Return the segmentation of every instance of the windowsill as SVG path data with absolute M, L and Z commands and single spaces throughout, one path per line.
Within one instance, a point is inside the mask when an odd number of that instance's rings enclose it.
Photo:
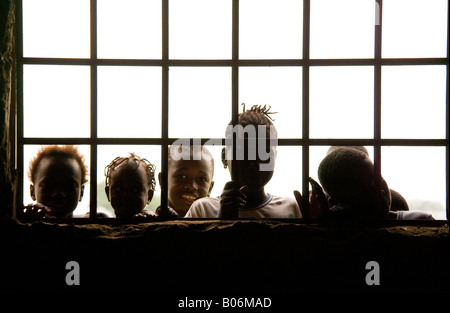
M 141 222 L 134 219 L 79 219 L 26 222 L 2 218 L 0 222 L 0 239 L 2 243 L 0 266 L 5 269 L 0 289 L 23 291 L 27 290 L 66 291 L 73 292 L 74 288 L 64 284 L 64 266 L 69 260 L 78 262 L 81 268 L 82 282 L 77 291 L 145 291 L 149 293 L 158 292 L 221 292 L 307 292 L 448 292 L 450 273 L 449 229 L 447 221 L 390 221 L 368 225 L 337 225 L 307 224 L 299 220 L 238 220 L 184 219 L 159 222 Z M 365 285 L 366 265 L 370 260 L 380 263 L 382 285 L 373 287 Z

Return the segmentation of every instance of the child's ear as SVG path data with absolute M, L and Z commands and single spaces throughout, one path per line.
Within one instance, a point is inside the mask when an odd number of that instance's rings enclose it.
M 108 201 L 109 202 L 110 202 L 109 191 L 109 186 L 105 186 L 105 191 Z
M 148 204 L 150 203 L 152 199 L 154 194 L 154 190 L 149 189 L 151 190 L 148 191 L 148 199 L 147 204 Z
M 33 201 L 36 201 L 35 190 L 34 185 L 32 184 L 30 184 L 30 195 Z
M 208 191 L 207 196 L 210 197 L 211 192 L 214 185 L 214 181 L 211 181 L 210 186 Z
M 226 149 L 224 146 L 222 149 L 221 156 L 221 160 L 224 167 L 225 169 L 227 166 L 226 153 Z
M 79 201 L 80 203 L 82 199 L 84 194 L 85 186 L 86 185 L 81 185 L 80 194 Z
M 158 175 L 158 180 L 160 187 L 162 186 L 161 183 L 161 172 L 159 172 Z

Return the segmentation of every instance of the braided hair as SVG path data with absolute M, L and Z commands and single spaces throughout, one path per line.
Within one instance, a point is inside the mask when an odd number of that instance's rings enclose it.
M 126 157 L 116 157 L 110 164 L 105 167 L 104 174 L 106 178 L 105 181 L 106 187 L 109 187 L 110 183 L 111 176 L 111 172 L 117 168 L 121 165 L 126 163 L 133 162 L 136 164 L 136 169 L 142 165 L 146 171 L 147 177 L 148 182 L 151 190 L 155 190 L 156 184 L 155 177 L 155 173 L 156 167 L 150 162 L 146 158 L 141 158 L 134 153 L 130 153 L 130 156 Z

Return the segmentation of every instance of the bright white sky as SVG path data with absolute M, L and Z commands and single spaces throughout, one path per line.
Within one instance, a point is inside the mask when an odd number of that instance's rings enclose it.
M 24 70 L 24 136 L 29 137 L 90 137 L 90 66 L 67 66 L 25 65 Z M 391 66 L 382 68 L 382 137 L 387 138 L 445 138 L 446 66 Z M 373 68 L 369 66 L 355 67 L 311 67 L 310 72 L 310 134 L 312 138 L 371 138 L 373 134 Z M 103 137 L 159 137 L 161 133 L 161 67 L 112 67 L 98 67 L 98 136 Z M 183 137 L 224 138 L 225 127 L 231 118 L 231 69 L 226 67 L 212 68 L 172 67 L 169 76 L 169 136 L 175 138 Z M 90 58 L 89 0 L 23 0 L 24 57 Z M 376 9 L 375 0 L 311 0 L 310 58 L 372 58 L 374 49 L 374 28 Z M 169 57 L 173 59 L 231 59 L 231 0 L 169 0 Z M 431 57 L 447 57 L 447 1 L 384 0 L 382 57 L 390 58 Z M 302 58 L 302 0 L 240 0 L 240 59 L 266 59 Z M 161 58 L 161 0 L 133 0 L 124 5 L 120 0 L 98 0 L 98 58 Z M 430 211 L 436 218 L 445 219 L 445 148 L 384 147 L 382 151 L 382 172 L 391 188 L 400 192 L 414 209 L 419 201 L 436 201 L 441 207 Z M 239 101 L 248 104 L 266 104 L 271 106 L 280 138 L 301 138 L 302 67 L 243 67 L 239 73 Z M 301 147 L 279 147 L 274 177 L 265 189 L 270 193 L 291 196 L 294 189 L 301 190 Z M 98 182 L 104 181 L 103 168 L 115 157 L 133 152 L 152 161 L 160 172 L 160 147 L 127 147 L 108 146 L 98 148 Z M 212 152 L 216 160 L 214 196 L 219 195 L 229 175 L 220 163 L 220 147 L 212 147 Z M 310 175 L 317 179 L 317 167 L 329 147 L 311 147 Z M 76 212 L 83 213 L 88 210 L 88 186 L 84 198 Z M 25 168 L 38 147 L 25 147 Z M 29 182 L 25 179 L 25 204 L 31 201 L 28 195 Z M 90 162 L 88 146 L 81 148 Z

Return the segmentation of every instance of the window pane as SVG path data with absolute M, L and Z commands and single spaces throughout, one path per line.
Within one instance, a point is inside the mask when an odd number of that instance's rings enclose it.
M 448 0 L 436 0 L 423 2 L 419 0 L 389 0 L 383 2 L 383 34 L 382 53 L 384 58 L 410 58 L 433 57 L 447 57 L 447 26 Z
M 134 153 L 140 157 L 146 159 L 156 167 L 155 174 L 156 185 L 154 195 L 150 203 L 144 208 L 146 209 L 155 210 L 160 204 L 161 189 L 158 180 L 158 174 L 161 170 L 161 147 L 154 145 L 99 145 L 97 159 L 98 163 L 97 182 L 97 208 L 98 212 L 105 212 L 109 217 L 114 217 L 114 211 L 110 203 L 107 198 L 105 191 L 105 173 L 104 169 L 117 157 L 128 157 L 130 153 Z
M 302 191 L 302 147 L 296 146 L 277 146 L 277 154 L 273 177 L 265 187 L 265 192 L 274 195 L 292 197 L 294 197 L 293 191 L 295 190 Z
M 193 0 L 189 1 L 181 0 L 171 0 L 169 3 L 169 36 L 170 58 L 177 59 L 231 59 L 231 41 L 232 19 L 231 15 L 232 9 L 232 2 L 227 0 L 217 0 L 213 1 L 205 0 Z
M 224 138 L 226 127 L 231 119 L 231 69 L 218 67 L 198 68 L 189 67 L 177 68 L 170 68 L 169 85 L 169 137 L 178 138 Z
M 374 76 L 372 67 L 359 66 L 357 67 L 312 67 L 310 70 L 310 136 L 313 138 L 373 138 L 373 78 Z
M 89 137 L 90 133 L 90 70 L 88 66 L 65 66 L 43 65 L 24 65 L 24 137 Z
M 161 58 L 161 0 L 137 0 L 127 1 L 125 6 L 123 1 L 115 0 L 97 0 L 98 28 L 98 58 L 153 59 L 157 59 Z
M 25 57 L 46 57 L 69 58 L 88 58 L 90 55 L 90 0 L 23 0 L 23 53 Z
M 346 0 L 342 1 L 326 0 L 311 0 L 310 53 L 311 58 L 373 58 L 374 50 L 375 1 L 371 0 Z
M 98 68 L 98 133 L 100 137 L 160 137 L 161 131 L 161 67 L 113 67 L 103 66 Z
M 211 197 L 217 197 L 221 195 L 226 182 L 231 181 L 231 176 L 228 168 L 225 169 L 221 161 L 221 153 L 223 146 L 218 145 L 216 146 L 211 146 L 209 145 L 205 147 L 211 152 L 214 159 L 214 174 L 213 178 L 214 184 L 213 188 L 211 192 Z
M 245 108 L 248 109 L 255 104 L 272 106 L 271 111 L 277 113 L 270 116 L 274 119 L 274 124 L 277 129 L 279 138 L 300 138 L 302 134 L 302 69 L 299 67 L 245 67 L 239 69 L 239 80 L 240 88 L 239 93 L 240 103 L 245 103 Z
M 90 171 L 90 147 L 87 145 L 78 145 L 77 147 L 79 151 L 85 158 L 85 163 L 88 168 L 88 175 L 87 177 L 88 181 L 85 185 L 83 194 L 82 199 L 78 204 L 76 208 L 73 213 L 74 217 L 83 217 L 89 211 L 90 191 L 90 182 L 89 177 L 93 174 Z M 30 193 L 30 188 L 31 182 L 28 177 L 29 166 L 31 159 L 35 157 L 38 150 L 42 147 L 39 145 L 24 145 L 24 159 L 23 193 L 23 204 L 25 205 L 36 202 L 32 200 Z
M 382 147 L 382 174 L 390 188 L 400 193 L 408 203 L 410 211 L 418 210 L 427 212 L 432 214 L 435 219 L 446 219 L 445 205 L 446 201 L 446 189 L 445 166 L 446 162 L 445 147 Z
M 302 57 L 302 27 L 303 5 L 302 1 L 288 0 L 241 0 L 239 4 L 240 8 L 239 19 L 239 55 L 241 59 L 274 59 L 289 58 L 298 59 Z
M 444 138 L 446 129 L 445 121 L 446 115 L 446 66 L 385 66 L 382 70 L 382 136 L 386 138 Z

